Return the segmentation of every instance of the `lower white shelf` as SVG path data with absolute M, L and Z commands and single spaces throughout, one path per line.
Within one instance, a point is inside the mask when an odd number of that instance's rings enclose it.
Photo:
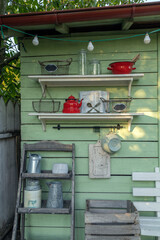
M 144 113 L 108 113 L 88 114 L 76 113 L 71 114 L 57 113 L 29 113 L 29 116 L 36 116 L 41 121 L 42 125 L 43 131 L 46 131 L 46 123 L 50 121 L 54 122 L 55 121 L 65 120 L 66 121 L 72 121 L 77 120 L 81 122 L 88 120 L 91 124 L 91 121 L 102 121 L 105 123 L 106 123 L 110 120 L 116 120 L 127 121 L 128 123 L 128 130 L 130 131 L 133 118 L 134 117 L 142 115 L 144 115 Z

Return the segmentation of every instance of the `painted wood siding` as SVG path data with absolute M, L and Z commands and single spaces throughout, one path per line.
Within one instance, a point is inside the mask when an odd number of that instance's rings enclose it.
M 21 125 L 22 137 L 22 144 L 26 142 L 34 142 L 42 140 L 57 140 L 63 143 L 75 143 L 76 147 L 76 178 L 75 188 L 76 192 L 75 196 L 76 220 L 76 240 L 84 240 L 84 217 L 85 203 L 86 199 L 103 199 L 136 200 L 137 198 L 132 196 L 132 187 L 140 184 L 132 182 L 131 175 L 133 171 L 154 171 L 155 167 L 159 166 L 159 123 L 157 110 L 159 106 L 158 87 L 159 67 L 159 51 L 157 35 L 153 33 L 151 44 L 147 45 L 143 44 L 143 37 L 138 37 L 124 40 L 103 42 L 98 42 L 94 44 L 95 48 L 93 52 L 88 53 L 88 59 L 96 58 L 100 60 L 102 74 L 107 74 L 111 72 L 107 68 L 109 63 L 117 61 L 131 60 L 136 54 L 141 53 L 141 58 L 136 64 L 135 73 L 144 73 L 144 77 L 139 80 L 133 82 L 131 94 L 133 98 L 130 108 L 130 112 L 145 112 L 144 116 L 135 117 L 131 128 L 131 132 L 128 132 L 126 124 L 118 133 L 122 141 L 122 146 L 121 150 L 111 156 L 111 179 L 89 179 L 88 174 L 88 143 L 94 143 L 109 131 L 108 129 L 101 129 L 100 133 L 96 133 L 91 129 L 63 129 L 59 131 L 51 128 L 57 124 L 49 123 L 47 125 L 46 132 L 43 132 L 41 124 L 37 118 L 28 116 L 28 112 L 33 112 L 32 101 L 41 99 L 41 90 L 40 85 L 26 76 L 31 75 L 36 75 L 41 74 L 41 69 L 38 61 L 51 60 L 65 60 L 72 57 L 73 61 L 70 67 L 70 74 L 78 74 L 78 51 L 83 48 L 86 49 L 87 43 L 73 43 L 40 39 L 40 44 L 36 47 L 32 45 L 31 40 L 25 40 L 24 44 L 27 52 L 22 49 L 21 60 L 21 76 L 22 88 L 21 92 L 22 96 L 21 109 L 22 127 Z M 26 215 L 26 234 L 27 240 L 34 240 L 44 239 L 47 235 L 47 239 L 53 239 L 54 235 L 57 239 L 69 239 L 70 233 L 70 216 L 64 215 Z M 49 88 L 49 92 L 53 98 L 68 98 L 72 93 L 77 99 L 79 96 L 79 92 L 83 90 L 106 90 L 110 92 L 110 97 L 113 98 L 127 97 L 127 88 L 123 87 L 85 87 L 73 87 Z M 42 168 L 47 169 L 52 168 L 53 162 L 59 161 L 67 162 L 70 156 L 63 153 L 59 153 L 53 157 L 51 153 L 47 154 L 43 153 Z M 63 182 L 64 197 L 69 198 L 70 183 Z M 112 36 L 92 36 L 92 39 L 99 39 L 121 37 L 116 35 Z M 47 198 L 47 186 L 42 182 L 43 198 Z M 155 237 L 143 237 L 142 240 L 155 240 Z M 96 125 L 106 125 L 97 122 Z M 151 182 L 147 186 L 153 187 Z M 88 39 L 86 36 L 80 39 Z M 63 102 L 60 106 L 62 110 Z M 74 125 L 74 122 L 70 124 Z

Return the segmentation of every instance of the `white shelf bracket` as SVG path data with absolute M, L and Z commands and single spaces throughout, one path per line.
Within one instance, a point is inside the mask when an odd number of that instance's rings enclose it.
M 40 116 L 38 117 L 42 124 L 42 128 L 45 133 L 46 131 L 46 120 L 41 118 Z
M 129 83 L 128 88 L 128 95 L 130 98 L 131 94 L 131 88 L 132 86 L 133 78 L 132 78 Z
M 131 126 L 133 118 L 133 117 L 132 115 L 128 121 L 128 130 L 130 133 L 131 129 Z

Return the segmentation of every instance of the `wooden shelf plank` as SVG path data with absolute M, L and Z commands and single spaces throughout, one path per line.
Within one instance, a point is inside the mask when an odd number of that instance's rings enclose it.
M 76 120 L 84 121 L 89 120 L 93 120 L 104 121 L 105 123 L 110 120 L 118 120 L 127 121 L 128 123 L 128 130 L 130 131 L 131 124 L 133 119 L 133 117 L 137 116 L 144 115 L 144 113 L 111 113 L 87 114 L 80 114 L 82 113 L 74 114 L 55 113 L 29 113 L 29 116 L 37 116 L 40 121 L 41 121 L 42 125 L 44 131 L 46 131 L 46 122 L 50 121 L 65 120 L 67 121 Z
M 141 73 L 139 74 L 117 74 L 97 75 L 31 75 L 27 77 L 30 78 L 39 82 L 41 86 L 42 90 L 42 94 L 45 95 L 45 89 L 47 85 L 47 87 L 51 87 L 78 86 L 124 86 L 128 86 L 128 96 L 130 96 L 132 83 L 134 80 L 138 80 L 140 78 L 144 76 L 145 75 Z
M 29 208 L 19 207 L 18 209 L 18 213 L 29 214 L 70 214 L 71 210 L 71 201 L 64 201 L 64 207 L 62 208 L 46 208 L 46 202 L 48 201 L 44 200 L 42 202 L 42 208 Z
M 72 175 L 72 172 L 70 171 L 69 170 L 68 174 L 54 174 L 50 171 L 43 171 L 40 173 L 22 173 L 22 178 L 28 178 L 43 179 L 71 179 Z

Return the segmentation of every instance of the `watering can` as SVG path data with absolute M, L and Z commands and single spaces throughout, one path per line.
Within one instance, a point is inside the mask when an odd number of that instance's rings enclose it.
M 27 172 L 30 173 L 40 173 L 41 171 L 41 156 L 37 154 L 29 154 L 29 160 Z
M 46 183 L 48 186 L 49 187 L 49 191 L 48 196 L 47 203 L 46 207 L 49 208 L 63 208 L 63 200 L 62 187 L 61 182 L 57 182 L 53 181 L 52 182 L 48 182 Z

